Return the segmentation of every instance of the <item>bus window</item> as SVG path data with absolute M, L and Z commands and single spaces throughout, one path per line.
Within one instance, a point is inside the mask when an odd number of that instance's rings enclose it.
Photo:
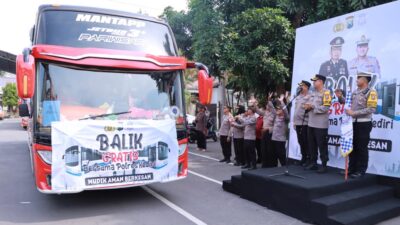
M 89 160 L 87 161 L 92 161 L 101 160 L 102 158 L 102 153 L 97 150 L 93 150 L 88 148 L 82 148 L 82 161 Z
M 150 146 L 149 149 L 149 162 L 155 162 L 157 157 L 156 146 L 154 145 L 152 146 Z
M 158 145 L 158 160 L 164 160 L 168 158 L 168 146 L 167 144 L 163 142 L 159 142 Z
M 139 151 L 139 157 L 149 157 L 149 147 L 145 147 L 144 149 L 140 150 Z

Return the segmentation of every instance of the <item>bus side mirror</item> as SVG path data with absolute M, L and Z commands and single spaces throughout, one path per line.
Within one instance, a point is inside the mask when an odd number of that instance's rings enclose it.
M 213 79 L 210 77 L 206 71 L 207 70 L 199 70 L 198 75 L 198 81 L 199 99 L 200 103 L 204 105 L 210 104 L 212 96 L 213 83 Z
M 18 106 L 19 108 L 19 116 L 22 117 L 29 117 L 30 115 L 28 107 L 29 106 L 25 103 L 23 103 Z
M 18 55 L 16 61 L 16 68 L 17 86 L 18 96 L 21 98 L 32 98 L 34 93 L 35 77 L 35 62 L 34 58 L 30 53 L 30 49 L 25 49 L 24 48 L 23 55 Z

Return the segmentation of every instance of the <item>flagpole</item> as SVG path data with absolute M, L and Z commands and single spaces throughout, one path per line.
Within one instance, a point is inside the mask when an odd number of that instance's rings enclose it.
M 345 159 L 345 181 L 347 181 L 348 177 L 348 156 L 346 156 Z

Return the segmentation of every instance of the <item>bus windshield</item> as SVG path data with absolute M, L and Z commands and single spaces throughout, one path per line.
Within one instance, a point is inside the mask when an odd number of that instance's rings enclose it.
M 52 121 L 65 121 L 85 119 L 119 120 L 142 119 L 174 119 L 178 117 L 183 117 L 183 99 L 181 81 L 182 77 L 180 71 L 166 72 L 152 72 L 140 73 L 113 71 L 82 70 L 78 68 L 72 68 L 61 65 L 46 63 L 38 63 L 38 69 L 36 99 L 37 103 L 36 120 L 36 127 L 42 132 L 50 132 L 50 126 Z
M 176 56 L 177 54 L 175 50 L 171 33 L 169 28 L 165 24 L 139 19 L 96 13 L 55 10 L 47 10 L 40 14 L 39 20 L 36 44 L 56 45 L 63 46 L 83 48 L 101 48 L 130 51 L 145 52 L 155 55 L 166 56 Z
M 71 167 L 78 166 L 79 162 L 79 151 L 77 146 L 72 146 L 72 147 L 66 150 L 65 155 L 65 163 L 66 165 Z

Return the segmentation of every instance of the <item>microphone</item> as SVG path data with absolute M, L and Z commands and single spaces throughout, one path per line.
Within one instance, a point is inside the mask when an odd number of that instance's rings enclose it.
M 297 86 L 296 92 L 296 96 L 300 95 L 302 90 L 303 89 L 299 86 L 298 88 Z

